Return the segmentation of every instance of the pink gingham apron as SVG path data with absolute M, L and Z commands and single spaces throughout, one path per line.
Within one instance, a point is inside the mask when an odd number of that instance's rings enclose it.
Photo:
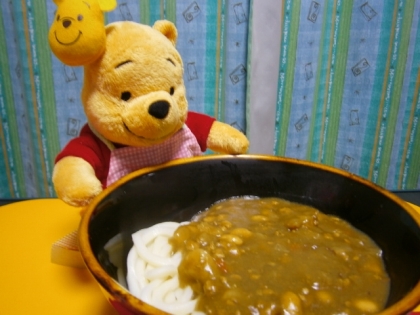
M 197 156 L 202 154 L 200 147 L 195 137 L 187 126 L 185 126 L 173 136 L 162 143 L 148 147 L 129 147 L 117 148 L 111 151 L 109 170 L 107 178 L 107 186 L 124 176 L 136 170 L 146 167 L 161 164 L 176 159 Z

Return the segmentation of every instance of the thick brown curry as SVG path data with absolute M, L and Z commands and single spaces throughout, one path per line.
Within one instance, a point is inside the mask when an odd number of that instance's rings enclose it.
M 388 297 L 389 281 L 381 256 L 381 251 L 371 239 L 344 221 L 334 216 L 328 216 L 311 207 L 275 198 L 260 199 L 252 198 L 234 198 L 216 204 L 198 216 L 190 224 L 179 227 L 170 241 L 175 251 L 183 251 L 183 259 L 178 269 L 181 285 L 190 285 L 200 298 L 196 309 L 206 313 L 219 315 L 228 314 L 341 314 L 369 314 L 379 312 L 384 306 Z

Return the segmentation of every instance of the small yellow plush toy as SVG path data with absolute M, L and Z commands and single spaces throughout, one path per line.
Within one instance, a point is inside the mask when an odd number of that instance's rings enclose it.
M 73 66 L 79 66 L 84 65 L 98 59 L 105 49 L 106 35 L 103 12 L 108 11 L 112 11 L 117 5 L 116 0 L 87 1 L 53 0 L 58 7 L 55 17 L 55 21 L 51 26 L 49 33 L 49 40 L 50 46 L 55 55 L 65 64 Z
M 50 29 L 49 40 L 52 51 L 66 65 L 84 65 L 84 84 L 81 97 L 88 124 L 82 128 L 80 136 L 70 141 L 57 157 L 53 173 L 53 180 L 57 196 L 67 203 L 74 206 L 85 206 L 106 187 L 125 175 L 138 169 L 167 162 L 174 159 L 199 155 L 208 148 L 216 152 L 231 154 L 241 154 L 246 152 L 249 144 L 247 138 L 238 130 L 209 116 L 189 111 L 183 79 L 183 65 L 181 57 L 176 48 L 177 32 L 175 25 L 168 21 L 157 21 L 152 27 L 132 22 L 116 22 L 103 26 L 103 11 L 112 10 L 116 5 L 115 0 L 54 0 L 58 7 L 56 18 Z

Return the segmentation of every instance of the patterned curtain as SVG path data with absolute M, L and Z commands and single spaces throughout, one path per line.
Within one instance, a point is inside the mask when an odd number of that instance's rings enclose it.
M 397 1 L 335 0 L 321 1 L 301 0 L 291 1 L 269 0 L 264 2 L 253 1 L 252 8 L 249 61 L 250 67 L 247 114 L 247 129 L 252 151 L 304 159 L 331 165 L 355 173 L 389 189 L 420 189 L 420 128 L 419 124 L 420 108 L 420 1 Z
M 238 0 L 234 1 L 224 0 L 119 0 L 117 8 L 106 16 L 108 23 L 119 20 L 130 20 L 151 25 L 158 19 L 167 19 L 176 23 L 179 33 L 177 46 L 184 60 L 184 76 L 190 109 L 206 113 L 226 122 L 247 133 L 251 143 L 250 153 L 274 154 L 319 162 L 341 168 L 369 179 L 389 189 L 420 189 L 420 18 L 420 1 L 312 0 Z M 83 76 L 82 68 L 65 66 L 52 55 L 48 46 L 47 33 L 56 8 L 52 0 L 0 0 L 0 148 L 0 198 L 54 197 L 51 176 L 55 156 L 66 143 L 77 134 L 86 121 L 80 99 Z
M 83 68 L 65 66 L 50 52 L 47 35 L 56 7 L 52 0 L 0 0 L 0 108 L 1 112 L 0 139 L 0 198 L 18 198 L 51 197 L 55 195 L 51 180 L 55 156 L 68 141 L 77 135 L 86 121 L 80 99 L 83 76 Z M 151 25 L 158 19 L 168 19 L 176 24 L 179 34 L 177 46 L 184 61 L 184 76 L 190 109 L 206 113 L 245 131 L 246 74 L 249 1 L 245 0 L 232 1 L 138 0 L 119 0 L 117 8 L 106 16 L 107 23 L 122 20 L 129 20 Z

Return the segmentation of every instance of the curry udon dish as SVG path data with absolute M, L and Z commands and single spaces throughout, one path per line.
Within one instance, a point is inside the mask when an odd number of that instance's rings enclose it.
M 292 315 L 309 314 L 373 314 L 384 308 L 389 292 L 389 278 L 385 270 L 380 249 L 370 238 L 341 219 L 324 214 L 314 208 L 280 199 L 241 197 L 219 202 L 186 223 L 165 222 L 132 234 L 134 245 L 127 258 L 127 284 L 131 293 L 147 303 L 172 314 L 288 314 Z

